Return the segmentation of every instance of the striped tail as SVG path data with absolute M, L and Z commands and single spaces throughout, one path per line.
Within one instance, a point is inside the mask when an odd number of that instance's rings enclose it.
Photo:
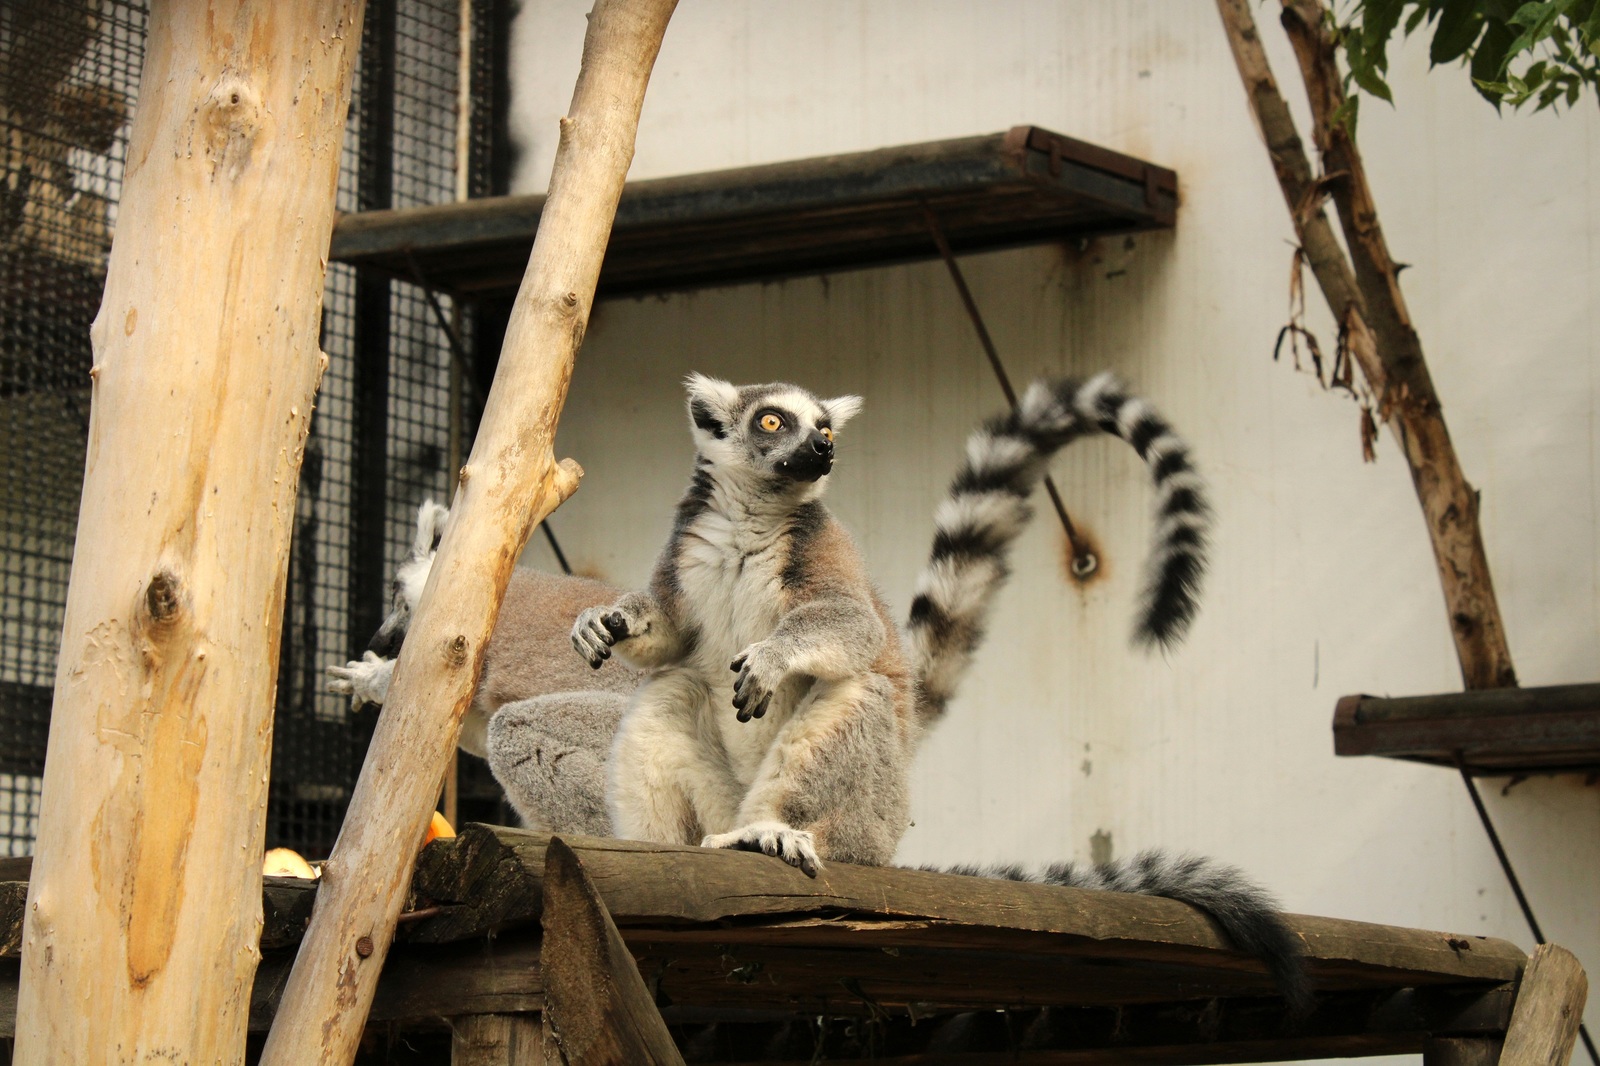
M 1145 401 L 1129 395 L 1108 372 L 1087 381 L 1034 382 L 1013 412 L 990 419 L 968 438 L 966 460 L 935 514 L 936 536 L 928 564 L 919 577 L 907 628 L 914 676 L 922 688 L 921 716 L 926 723 L 940 715 L 955 692 L 981 639 L 996 593 L 1008 575 L 1008 551 L 1032 515 L 1029 498 L 1045 475 L 1048 459 L 1075 438 L 1103 431 L 1128 441 L 1150 468 L 1156 489 L 1156 537 L 1148 565 L 1140 616 L 1133 637 L 1138 644 L 1167 647 L 1179 642 L 1196 613 L 1210 514 L 1186 445 Z
M 1273 896 L 1234 867 L 1198 856 L 1173 856 L 1156 850 L 1141 852 L 1136 858 L 1093 865 L 1058 862 L 1036 875 L 1015 866 L 985 868 L 962 866 L 941 871 L 934 867 L 923 867 L 933 871 L 1017 881 L 1029 881 L 1084 889 L 1141 894 L 1175 899 L 1204 911 L 1218 924 L 1236 949 L 1263 961 L 1288 1005 L 1291 1017 L 1304 1018 L 1313 1006 L 1312 984 L 1303 964 L 1303 946 L 1297 935 L 1288 927 Z

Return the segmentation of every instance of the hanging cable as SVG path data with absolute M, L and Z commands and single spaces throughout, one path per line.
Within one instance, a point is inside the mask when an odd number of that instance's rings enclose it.
M 1017 396 L 1001 361 L 985 323 L 932 208 L 924 202 L 923 208 L 928 228 L 948 270 L 1002 391 L 1013 411 L 1017 410 Z M 1081 580 L 1086 579 L 1097 571 L 1099 564 L 1097 556 L 1091 547 L 1081 538 L 1072 522 L 1052 477 L 1046 475 L 1044 485 L 1067 538 L 1071 553 L 1070 565 L 1073 576 Z

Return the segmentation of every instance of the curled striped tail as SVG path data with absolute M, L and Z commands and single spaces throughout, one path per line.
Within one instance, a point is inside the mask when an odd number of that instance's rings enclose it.
M 954 693 L 984 632 L 995 595 L 1008 575 L 1008 550 L 1033 514 L 1028 500 L 1044 476 L 1049 458 L 1075 438 L 1103 431 L 1126 440 L 1149 466 L 1156 489 L 1156 537 L 1148 565 L 1142 605 L 1133 639 L 1143 645 L 1170 646 L 1180 640 L 1196 613 L 1210 514 L 1188 447 L 1146 402 L 1130 395 L 1108 372 L 1083 383 L 1071 380 L 1034 382 L 1012 412 L 989 419 L 968 438 L 966 459 L 935 515 L 936 535 L 929 562 L 918 579 L 907 629 L 914 675 L 921 687 L 924 721 L 938 716 Z
M 1193 855 L 1176 856 L 1154 849 L 1130 859 L 1098 864 L 1056 863 L 1035 874 L 1015 865 L 985 868 L 961 866 L 941 871 L 929 866 L 923 869 L 1006 880 L 1039 882 L 1074 888 L 1158 896 L 1177 900 L 1208 913 L 1236 949 L 1263 961 L 1294 1017 L 1304 1018 L 1313 1006 L 1313 987 L 1303 964 L 1303 944 L 1284 919 L 1272 895 L 1234 867 Z

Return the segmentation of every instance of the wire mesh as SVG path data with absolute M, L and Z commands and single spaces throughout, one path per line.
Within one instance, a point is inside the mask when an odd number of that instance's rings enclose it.
M 147 15 L 144 0 L 33 0 L 0 8 L 0 393 L 0 855 L 31 851 L 84 461 L 88 414 L 89 326 L 98 305 L 122 177 L 129 119 L 137 92 Z M 373 711 L 357 712 L 324 688 L 326 665 L 357 656 L 383 610 L 385 582 L 409 546 L 416 507 L 425 497 L 448 500 L 453 407 L 451 347 L 421 287 L 333 264 L 327 273 L 322 344 L 330 359 L 306 447 L 287 584 L 267 831 L 268 846 L 292 846 L 314 859 L 331 849 L 373 724 Z M 455 197 L 461 16 L 460 0 L 395 0 L 369 6 L 337 193 L 341 211 L 434 203 Z M 486 192 L 494 126 L 495 50 L 479 43 L 504 25 L 504 0 L 472 0 L 471 189 Z M 470 311 L 440 298 L 471 347 Z M 471 440 L 471 411 L 457 415 L 457 441 Z M 498 793 L 480 770 L 467 793 Z
M 90 349 L 88 328 L 99 303 L 126 151 L 127 122 L 139 80 L 146 16 L 143 2 L 68 0 L 64 2 L 0 5 L 0 594 L 0 855 L 31 851 L 63 613 L 77 519 L 88 425 Z

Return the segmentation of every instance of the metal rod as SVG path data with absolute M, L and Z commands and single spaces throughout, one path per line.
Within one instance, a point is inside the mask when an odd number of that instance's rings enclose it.
M 555 556 L 565 575 L 572 576 L 573 572 L 567 558 L 562 550 L 550 525 L 546 521 L 539 524 Z
M 459 331 L 443 308 L 438 298 L 438 292 L 424 274 L 410 247 L 404 250 L 413 282 L 422 289 L 434 313 L 438 326 L 445 335 L 452 353 L 463 367 L 471 363 Z M 474 375 L 470 376 L 475 401 L 482 407 L 486 399 Z
M 1462 752 L 1457 751 L 1455 755 L 1456 765 L 1498 860 L 1537 944 L 1544 945 L 1547 941 L 1533 911 L 1474 781 L 1466 766 Z M 1585 1025 L 1580 1021 L 1579 1034 L 1592 1061 L 1596 1066 L 1600 1066 L 1600 1054 Z
M 1017 397 L 984 321 L 933 210 L 924 202 L 923 208 L 929 230 L 954 283 L 1001 389 L 1013 411 L 1017 410 Z M 1071 567 L 1073 575 L 1080 579 L 1087 578 L 1098 569 L 1098 557 L 1079 536 L 1072 522 L 1052 477 L 1045 475 L 1044 485 L 1071 548 Z

